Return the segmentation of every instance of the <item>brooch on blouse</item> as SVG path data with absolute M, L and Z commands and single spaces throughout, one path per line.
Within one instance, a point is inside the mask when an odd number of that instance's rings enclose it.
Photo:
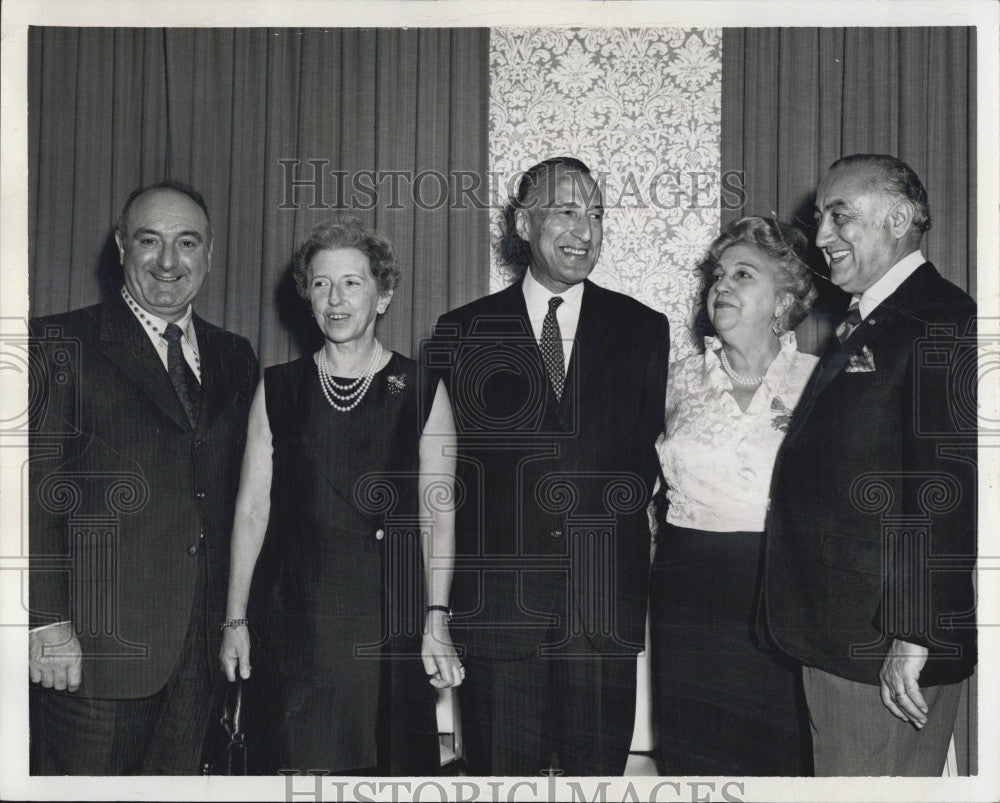
M 388 389 L 391 394 L 396 395 L 406 388 L 406 374 L 400 374 L 396 375 L 389 375 L 387 378 Z
M 770 407 L 771 411 L 778 414 L 772 419 L 771 426 L 778 430 L 787 433 L 792 415 L 792 411 L 786 407 L 779 397 L 775 396 L 773 399 Z

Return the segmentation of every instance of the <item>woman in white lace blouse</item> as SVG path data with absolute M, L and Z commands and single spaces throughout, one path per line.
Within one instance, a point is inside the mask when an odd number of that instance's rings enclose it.
M 666 493 L 665 521 L 658 527 L 650 597 L 654 704 L 658 741 L 657 761 L 662 775 L 799 775 L 807 771 L 808 743 L 795 670 L 752 639 L 753 602 L 773 464 L 795 406 L 817 360 L 797 350 L 793 329 L 806 315 L 816 296 L 809 270 L 801 259 L 807 240 L 797 229 L 770 219 L 750 216 L 737 221 L 709 247 L 706 311 L 716 335 L 705 339 L 705 351 L 670 365 L 664 431 L 657 443 Z

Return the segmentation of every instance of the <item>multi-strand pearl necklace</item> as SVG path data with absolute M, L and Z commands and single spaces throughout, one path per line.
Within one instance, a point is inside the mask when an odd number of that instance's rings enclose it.
M 734 384 L 746 387 L 752 387 L 760 384 L 764 380 L 764 375 L 753 377 L 743 377 L 734 370 L 729 362 L 724 345 L 720 350 L 720 362 L 724 371 Z
M 318 371 L 320 384 L 325 397 L 332 407 L 341 412 L 347 412 L 355 408 L 364 397 L 372 382 L 383 353 L 383 348 L 377 339 L 363 375 L 343 385 L 334 378 L 326 358 L 325 348 L 321 348 L 314 356 Z

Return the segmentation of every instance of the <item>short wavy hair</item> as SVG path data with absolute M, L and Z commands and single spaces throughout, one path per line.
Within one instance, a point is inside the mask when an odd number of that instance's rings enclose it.
M 813 305 L 818 295 L 812 279 L 812 272 L 803 260 L 803 256 L 808 246 L 808 239 L 798 228 L 771 218 L 748 216 L 735 221 L 713 241 L 708 250 L 708 257 L 702 265 L 706 275 L 706 283 L 710 285 L 712 275 L 725 251 L 735 245 L 745 245 L 756 249 L 772 260 L 778 266 L 777 282 L 781 290 L 790 293 L 793 300 L 780 318 L 782 331 L 792 330 L 804 319 Z
M 587 176 L 591 176 L 590 168 L 582 161 L 573 157 L 554 157 L 538 163 L 529 168 L 522 174 L 516 190 L 502 210 L 502 231 L 499 247 L 501 259 L 510 267 L 515 276 L 519 279 L 523 276 L 531 262 L 531 253 L 530 244 L 519 236 L 516 229 L 516 211 L 525 208 L 525 202 L 530 192 L 537 187 L 549 172 L 559 168 Z
M 914 212 L 912 226 L 921 236 L 930 229 L 932 221 L 927 192 L 914 170 L 905 162 L 892 155 L 884 154 L 854 154 L 837 160 L 829 167 L 831 171 L 838 168 L 862 165 L 876 171 L 871 180 L 873 187 L 896 198 L 908 200 L 913 204 Z
M 371 272 L 382 295 L 397 288 L 400 278 L 400 272 L 396 265 L 396 251 L 392 242 L 375 230 L 366 229 L 358 218 L 351 216 L 337 216 L 317 224 L 310 232 L 296 252 L 292 260 L 292 275 L 297 291 L 302 298 L 308 300 L 309 296 L 310 266 L 312 260 L 317 253 L 325 250 L 332 251 L 341 248 L 353 248 L 368 257 Z

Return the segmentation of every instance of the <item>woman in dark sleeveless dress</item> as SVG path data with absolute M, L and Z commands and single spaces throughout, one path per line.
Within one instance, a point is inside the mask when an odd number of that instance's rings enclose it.
M 228 605 L 220 657 L 227 676 L 249 678 L 252 662 L 258 662 L 256 692 L 270 697 L 262 742 L 275 750 L 262 769 L 325 770 L 332 774 L 435 774 L 439 768 L 435 715 L 436 689 L 461 683 L 462 671 L 447 631 L 447 621 L 433 606 L 436 597 L 425 593 L 421 538 L 419 492 L 421 429 L 416 362 L 383 348 L 374 335 L 376 317 L 385 313 L 399 278 L 391 243 L 350 217 L 321 223 L 309 235 L 292 261 L 296 285 L 324 336 L 324 346 L 313 355 L 267 369 L 253 402 L 234 527 Z M 252 655 L 247 610 L 253 584 L 261 641 Z

